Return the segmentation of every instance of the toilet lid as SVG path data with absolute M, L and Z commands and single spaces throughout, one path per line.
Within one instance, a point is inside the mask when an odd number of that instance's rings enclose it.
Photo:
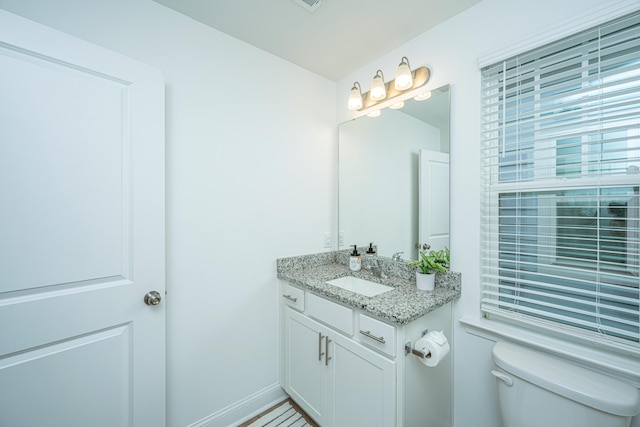
M 504 371 L 538 386 L 587 406 L 615 415 L 627 417 L 634 416 L 640 413 L 640 391 L 630 384 L 567 362 L 559 358 L 523 347 L 504 342 L 497 342 L 493 348 L 493 358 L 495 365 Z

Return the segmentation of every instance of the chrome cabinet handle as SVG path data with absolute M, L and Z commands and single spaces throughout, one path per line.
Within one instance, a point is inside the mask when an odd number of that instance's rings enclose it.
M 319 335 L 318 348 L 318 360 L 320 361 L 322 360 L 322 356 L 326 354 L 323 352 L 322 351 L 322 340 L 324 337 L 320 331 L 318 334 Z
M 327 337 L 329 336 L 325 336 L 325 366 L 328 366 L 329 362 L 329 361 L 333 358 L 329 357 L 329 343 L 332 341 Z
M 379 342 L 383 344 L 387 343 L 386 342 L 384 338 L 384 336 L 378 337 L 372 335 L 370 331 L 366 331 L 360 330 L 359 332 L 367 337 Z
M 283 297 L 295 303 L 296 301 L 297 303 L 297 298 L 295 297 L 290 296 L 292 295 L 284 295 L 283 293 Z

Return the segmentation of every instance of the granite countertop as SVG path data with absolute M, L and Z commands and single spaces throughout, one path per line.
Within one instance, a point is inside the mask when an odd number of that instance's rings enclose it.
M 388 278 L 375 277 L 372 272 L 364 267 L 367 260 L 363 259 L 363 269 L 357 272 L 349 271 L 347 252 L 329 252 L 325 253 L 278 259 L 277 272 L 278 278 L 332 300 L 363 311 L 381 319 L 399 325 L 407 324 L 447 303 L 460 297 L 461 273 L 450 272 L 446 274 L 436 273 L 436 286 L 433 292 L 429 292 L 418 290 L 415 283 L 415 270 L 406 266 L 406 262 L 395 262 L 379 256 L 378 263 Z M 327 281 L 349 275 L 394 287 L 395 289 L 373 297 L 369 297 L 327 284 Z

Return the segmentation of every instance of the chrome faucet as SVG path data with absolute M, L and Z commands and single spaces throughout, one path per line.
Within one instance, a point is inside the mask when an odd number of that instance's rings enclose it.
M 387 278 L 387 275 L 383 272 L 381 267 L 379 266 L 378 261 L 375 257 L 367 257 L 368 259 L 365 268 L 372 271 L 373 275 L 380 278 Z
M 397 252 L 392 255 L 392 261 L 401 261 L 401 255 L 404 253 L 401 251 L 399 252 Z

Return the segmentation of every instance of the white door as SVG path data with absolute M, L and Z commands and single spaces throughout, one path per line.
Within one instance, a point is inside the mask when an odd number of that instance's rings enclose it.
M 440 250 L 449 246 L 449 154 L 426 150 L 420 150 L 419 203 L 419 227 L 420 245 L 427 244 L 434 250 Z
M 0 426 L 114 427 L 118 426 L 157 427 L 165 425 L 165 335 L 164 300 L 158 305 L 145 305 L 144 294 L 153 290 L 165 297 L 164 250 L 164 100 L 163 77 L 159 71 L 96 46 L 0 10 Z

